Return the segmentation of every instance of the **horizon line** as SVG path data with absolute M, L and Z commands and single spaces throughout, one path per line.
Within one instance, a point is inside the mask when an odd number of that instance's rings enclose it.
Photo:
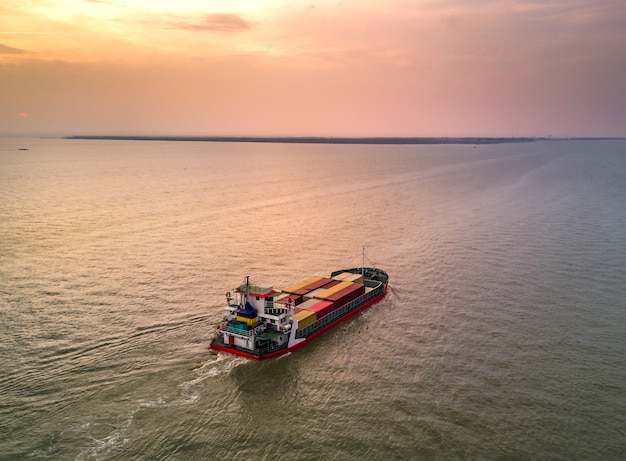
M 450 137 L 446 136 L 438 137 L 432 136 L 428 137 L 378 136 L 371 137 L 315 136 L 175 136 L 123 135 L 74 135 L 62 137 L 64 139 L 91 140 L 126 140 L 149 141 L 184 141 L 207 142 L 245 142 L 268 143 L 299 143 L 322 144 L 488 144 L 528 142 L 551 140 L 622 140 L 626 138 L 616 137 L 563 137 L 541 136 L 517 136 L 507 137 L 473 136 Z

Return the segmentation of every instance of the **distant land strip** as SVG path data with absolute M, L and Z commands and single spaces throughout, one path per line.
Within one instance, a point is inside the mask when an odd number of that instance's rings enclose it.
M 127 140 L 150 141 L 184 141 L 207 142 L 239 142 L 262 143 L 297 143 L 320 144 L 488 144 L 511 143 L 528 142 L 551 139 L 552 138 L 528 137 L 262 137 L 240 136 L 121 136 L 91 135 L 78 135 L 74 136 L 68 136 L 64 139 L 97 140 Z

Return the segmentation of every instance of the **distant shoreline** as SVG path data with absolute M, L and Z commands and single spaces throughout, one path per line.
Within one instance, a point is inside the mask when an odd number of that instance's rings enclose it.
M 493 144 L 510 143 L 531 142 L 539 140 L 546 140 L 551 138 L 525 137 L 409 137 L 264 137 L 242 136 L 118 136 L 96 135 L 77 135 L 64 137 L 67 139 L 90 140 L 126 140 L 149 141 L 183 141 L 206 142 L 238 142 L 261 143 L 295 143 L 318 144 Z

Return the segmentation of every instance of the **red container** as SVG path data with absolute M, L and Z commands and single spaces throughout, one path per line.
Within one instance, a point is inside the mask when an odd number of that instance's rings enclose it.
M 323 288 L 326 289 L 330 288 L 340 283 L 341 283 L 341 281 L 330 279 L 330 281 L 325 285 L 323 285 Z
M 322 279 L 307 285 L 293 292 L 295 294 L 302 296 L 314 290 L 322 287 L 327 288 L 326 285 L 335 282 L 329 278 L 322 278 Z M 328 285 L 331 286 L 333 285 Z
M 339 307 L 355 299 L 365 293 L 365 286 L 362 284 L 354 283 L 348 287 L 333 294 L 328 297 L 328 301 L 333 301 L 335 307 Z
M 324 287 L 328 284 L 332 282 L 333 282 L 333 280 L 329 278 L 322 278 L 322 279 L 307 286 L 311 291 L 318 288 Z
M 334 308 L 334 303 L 330 301 L 320 301 L 314 305 L 307 308 L 307 310 L 311 311 L 316 313 L 318 319 L 332 312 Z
M 302 301 L 302 297 L 295 294 L 291 294 L 285 297 L 284 297 L 279 300 L 275 301 L 275 304 L 283 305 L 287 305 L 288 301 L 292 300 L 294 301 L 294 305 L 299 305 Z
M 360 296 L 357 292 L 352 292 L 347 294 L 343 297 L 335 301 L 333 301 L 334 303 L 335 308 L 338 308 L 352 301 Z

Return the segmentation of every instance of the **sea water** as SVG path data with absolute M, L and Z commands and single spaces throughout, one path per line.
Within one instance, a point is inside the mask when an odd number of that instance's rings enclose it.
M 543 141 L 489 145 L 337 145 L 86 140 L 2 138 L 0 148 L 0 459 L 149 459 L 188 460 L 229 459 L 305 460 L 456 459 L 623 459 L 626 452 L 626 141 Z M 256 362 L 211 351 L 208 344 L 223 313 L 225 295 L 249 275 L 255 284 L 280 288 L 312 276 L 360 265 L 363 246 L 367 263 L 389 272 L 391 290 L 384 300 L 294 353 L 275 360 Z

